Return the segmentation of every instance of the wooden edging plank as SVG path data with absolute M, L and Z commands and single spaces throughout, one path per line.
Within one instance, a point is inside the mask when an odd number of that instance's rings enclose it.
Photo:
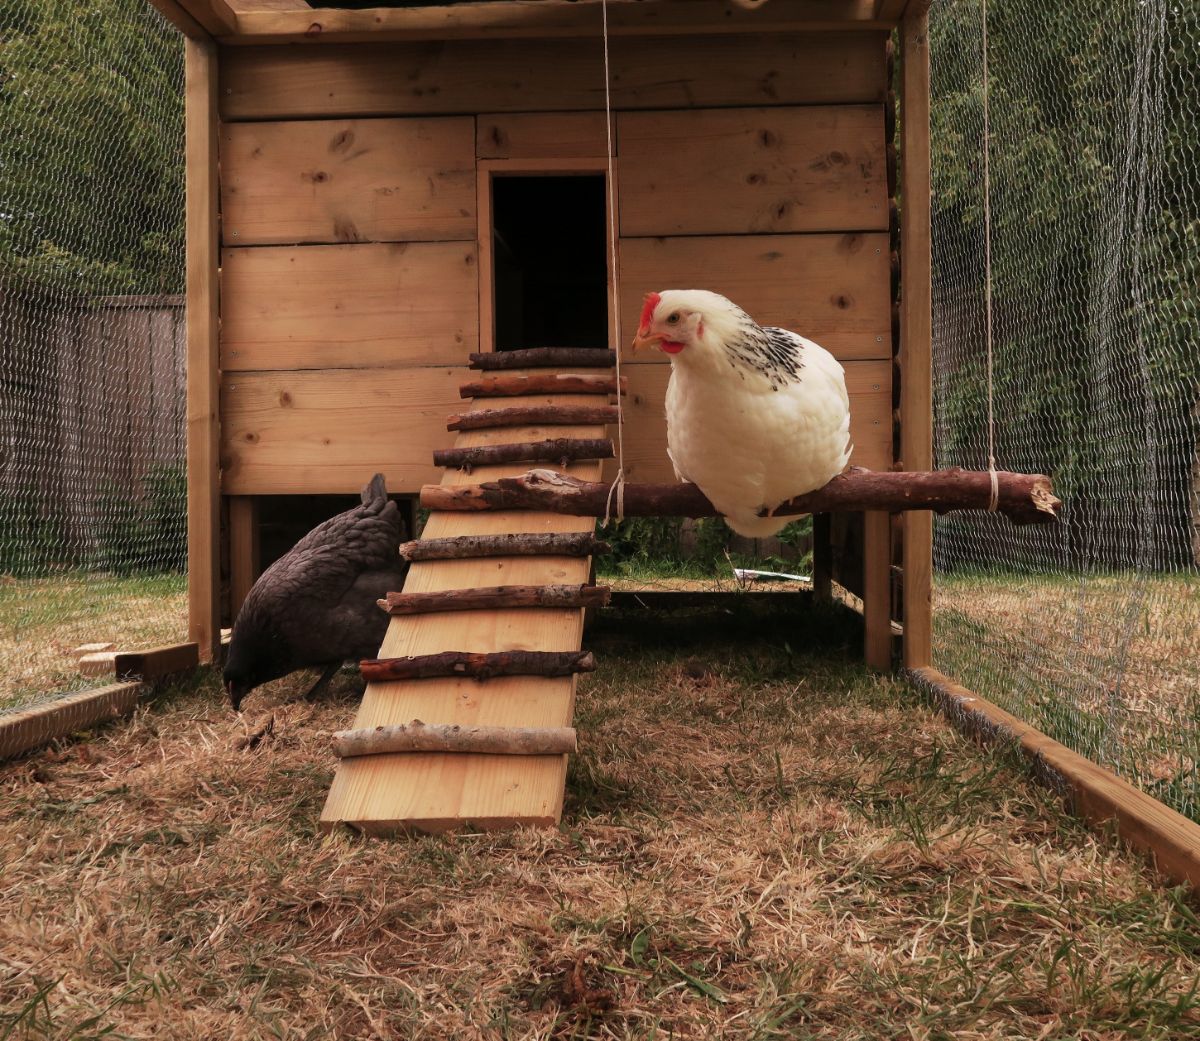
M 115 673 L 118 679 L 124 680 L 136 677 L 147 683 L 152 683 L 172 675 L 189 671 L 199 666 L 199 648 L 197 643 L 190 642 L 131 652 L 120 652 L 115 655 Z
M 1200 826 L 1107 770 L 1056 741 L 972 691 L 950 680 L 934 668 L 905 669 L 905 674 L 934 697 L 942 710 L 955 725 L 982 740 L 1009 739 L 1016 741 L 1024 755 L 1032 761 L 1039 779 L 1061 792 L 1074 812 L 1096 827 L 1115 823 L 1118 836 L 1133 848 L 1148 855 L 1155 868 L 1172 882 L 1185 883 L 1200 891 Z
M 68 695 L 0 717 L 0 759 L 16 756 L 74 732 L 129 713 L 136 706 L 143 688 L 140 682 L 132 681 L 111 684 L 98 688 Z

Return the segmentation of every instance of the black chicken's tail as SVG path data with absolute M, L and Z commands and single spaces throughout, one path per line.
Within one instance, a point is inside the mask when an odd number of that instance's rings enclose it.
M 387 505 L 388 499 L 384 475 L 380 473 L 376 473 L 361 493 L 362 505 L 370 507 L 378 513 Z

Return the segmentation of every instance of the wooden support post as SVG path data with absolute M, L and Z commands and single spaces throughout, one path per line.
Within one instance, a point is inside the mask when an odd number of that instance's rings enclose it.
M 504 676 L 523 676 L 560 677 L 595 671 L 596 664 L 592 652 L 579 651 L 561 652 L 513 650 L 487 653 L 452 651 L 406 657 L 366 660 L 360 662 L 360 672 L 367 682 L 386 682 L 459 676 L 480 680 Z
M 504 464 L 518 462 L 538 462 L 557 463 L 565 467 L 571 461 L 605 459 L 615 456 L 611 438 L 556 438 L 539 441 L 434 450 L 433 457 L 435 465 L 452 468 Z
M 774 517 L 820 512 L 988 509 L 992 484 L 988 473 L 953 469 L 925 473 L 873 472 L 853 467 L 816 491 L 797 497 L 773 509 Z M 604 482 L 586 482 L 567 474 L 535 469 L 521 475 L 473 485 L 425 485 L 420 498 L 424 507 L 449 512 L 528 509 L 595 517 L 604 514 L 611 486 Z M 716 510 L 694 484 L 625 484 L 622 507 L 626 516 L 674 516 L 703 517 L 716 515 Z M 998 473 L 998 511 L 1014 523 L 1055 523 L 1059 501 L 1053 494 L 1048 476 Z
M 378 601 L 381 608 L 392 616 L 436 613 L 451 611 L 508 609 L 513 608 L 546 608 L 559 609 L 603 606 L 608 603 L 610 591 L 607 587 L 588 585 L 514 585 L 460 589 L 426 593 L 413 593 L 389 592 L 385 598 Z
M 450 417 L 447 423 L 447 431 L 470 431 L 503 427 L 539 425 L 594 425 L 615 423 L 619 413 L 615 406 L 539 405 L 480 410 Z
M 830 602 L 832 598 L 832 527 L 830 513 L 818 513 L 813 515 L 813 548 L 812 579 L 814 599 L 820 602 Z
M 415 720 L 408 724 L 376 727 L 372 729 L 340 731 L 333 735 L 333 751 L 341 758 L 390 753 L 433 752 L 502 754 L 507 755 L 560 755 L 576 751 L 576 730 L 567 727 L 539 728 L 475 726 L 452 724 L 428 724 Z
M 489 371 L 531 368 L 553 368 L 564 369 L 587 368 L 611 368 L 615 366 L 615 354 L 612 350 L 589 348 L 535 348 L 535 349 L 500 351 L 484 353 L 473 353 L 469 355 L 471 369 Z
M 891 670 L 890 565 L 890 514 L 883 512 L 871 511 L 864 514 L 864 541 L 863 564 L 864 594 L 864 658 L 869 668 L 882 672 Z
M 399 551 L 402 558 L 411 561 L 461 559 L 507 556 L 554 556 L 583 557 L 611 551 L 611 547 L 590 532 L 563 532 L 559 533 L 529 533 L 461 536 L 411 541 L 401 545 Z
M 900 337 L 901 397 L 901 461 L 906 471 L 929 470 L 933 465 L 932 435 L 931 280 L 930 88 L 927 4 L 912 2 L 900 26 L 901 86 L 901 173 L 902 193 L 901 229 L 901 323 Z M 905 514 L 903 538 L 903 662 L 907 668 L 919 668 L 932 663 L 932 563 L 933 515 L 928 512 Z
M 510 375 L 490 377 L 460 385 L 460 397 L 465 398 L 483 398 L 504 397 L 540 394 L 615 394 L 618 386 L 617 378 L 613 376 L 543 373 L 531 375 Z M 627 393 L 628 377 L 622 376 L 620 380 L 621 394 Z
M 219 250 L 217 159 L 217 52 L 213 42 L 189 37 L 185 42 L 186 148 L 187 422 L 189 638 L 197 644 L 201 662 L 213 661 L 218 652 L 220 637 L 220 505 L 218 423 L 218 278 Z
M 229 501 L 230 579 L 230 619 L 235 619 L 260 572 L 258 517 L 258 500 L 251 496 L 231 496 Z

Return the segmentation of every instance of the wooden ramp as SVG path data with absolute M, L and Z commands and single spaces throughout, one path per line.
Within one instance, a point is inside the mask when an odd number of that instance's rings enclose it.
M 567 764 L 566 755 L 497 755 L 423 752 L 366 756 L 341 760 L 320 820 L 326 830 L 342 822 L 368 833 L 384 835 L 407 830 L 440 831 L 465 825 L 491 829 L 521 824 L 554 825 L 561 817 Z M 510 727 L 568 727 L 573 716 L 576 677 L 509 676 L 480 680 L 460 677 L 369 683 L 353 725 L 357 728 L 424 722 Z M 393 617 L 379 654 L 382 659 L 448 651 L 495 652 L 515 650 L 572 651 L 580 649 L 583 627 L 582 609 L 512 608 L 460 611 Z M 403 592 L 422 593 L 505 585 L 583 584 L 589 581 L 591 557 L 535 556 L 419 561 L 410 566 Z M 478 513 L 432 512 L 421 536 L 425 540 L 474 534 L 592 532 L 595 520 L 549 513 L 515 511 Z M 577 425 L 521 425 L 459 432 L 455 448 L 538 441 L 550 438 L 605 438 L 604 424 Z M 463 413 L 503 407 L 609 405 L 610 395 L 572 393 L 475 398 Z M 472 483 L 554 464 L 518 462 L 475 467 L 472 473 L 447 468 L 442 484 Z M 598 481 L 602 462 L 588 459 L 570 464 L 565 472 Z M 523 361 L 554 362 L 555 354 L 526 352 Z M 504 376 L 545 375 L 545 368 L 505 371 Z M 611 351 L 594 351 L 602 366 L 611 364 Z M 596 374 L 595 368 L 570 367 L 566 372 Z

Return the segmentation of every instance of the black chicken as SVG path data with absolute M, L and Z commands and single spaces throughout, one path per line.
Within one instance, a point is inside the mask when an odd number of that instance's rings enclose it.
M 387 627 L 388 617 L 375 603 L 388 592 L 402 589 L 404 567 L 397 550 L 403 536 L 403 524 L 396 504 L 388 499 L 383 475 L 377 473 L 361 494 L 362 504 L 317 526 L 265 572 L 252 587 L 237 617 L 223 676 L 234 710 L 239 710 L 243 698 L 257 686 L 305 667 L 323 667 L 324 673 L 306 696 L 311 697 L 325 686 L 345 660 L 376 656 Z

